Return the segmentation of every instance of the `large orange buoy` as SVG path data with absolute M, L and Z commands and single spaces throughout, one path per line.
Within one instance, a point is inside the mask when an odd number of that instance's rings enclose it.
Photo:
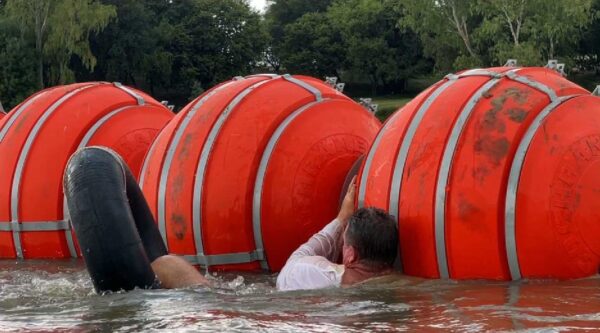
M 367 149 L 380 127 L 380 123 L 370 112 L 320 80 L 307 77 L 284 75 L 255 75 L 226 82 L 203 94 L 188 105 L 160 133 L 145 161 L 140 183 L 171 253 L 185 256 L 190 262 L 214 269 L 237 269 L 250 270 L 262 268 L 278 271 L 292 251 L 333 218 L 337 212 L 341 188 L 352 165 Z
M 389 210 L 392 215 L 398 216 L 402 262 L 405 273 L 421 277 L 462 279 L 477 278 L 503 279 L 536 278 L 576 278 L 596 274 L 600 261 L 600 174 L 595 171 L 600 163 L 600 99 L 548 68 L 521 68 L 503 67 L 471 70 L 448 76 L 421 94 L 391 117 L 377 136 L 363 164 L 358 192 L 359 206 L 378 206 Z
M 94 82 L 55 87 L 38 92 L 13 109 L 0 123 L 0 258 L 61 258 L 77 256 L 77 249 L 66 217 L 62 188 L 63 172 L 69 156 L 79 148 L 89 145 L 98 145 L 110 147 L 122 156 L 134 173 L 138 173 L 149 146 L 159 131 L 174 116 L 167 108 L 145 94 L 117 83 Z

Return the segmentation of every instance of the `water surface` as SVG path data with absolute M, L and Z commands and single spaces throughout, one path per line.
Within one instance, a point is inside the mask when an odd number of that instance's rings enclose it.
M 214 289 L 142 290 L 100 296 L 96 295 L 81 261 L 0 261 L 0 331 L 102 332 L 151 331 L 186 332 L 256 332 L 261 331 L 302 332 L 438 331 L 470 332 L 491 331 L 548 332 L 594 331 L 600 328 L 600 277 L 573 281 L 524 281 L 516 283 L 481 281 L 459 282 L 406 278 L 353 288 L 294 292 L 278 292 L 274 287 L 275 275 L 259 274 L 221 274 L 212 277 L 219 287 Z

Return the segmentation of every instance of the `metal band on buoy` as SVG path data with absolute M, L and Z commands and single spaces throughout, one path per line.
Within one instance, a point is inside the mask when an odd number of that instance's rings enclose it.
M 25 165 L 28 155 L 33 143 L 42 127 L 47 120 L 58 107 L 74 95 L 86 89 L 99 86 L 98 83 L 78 88 L 68 93 L 62 97 L 46 110 L 34 126 L 31 132 L 28 136 L 26 140 L 18 160 L 11 189 L 11 223 L 16 225 L 21 224 L 18 211 L 20 195 L 20 185 Z M 21 227 L 13 227 L 13 239 L 15 246 L 16 253 L 18 258 L 24 258 L 20 235 Z

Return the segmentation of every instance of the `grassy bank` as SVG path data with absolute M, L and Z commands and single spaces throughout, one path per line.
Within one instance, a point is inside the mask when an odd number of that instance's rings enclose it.
M 393 113 L 397 110 L 402 107 L 412 99 L 412 97 L 401 96 L 393 95 L 388 96 L 381 96 L 373 98 L 373 103 L 378 104 L 378 111 L 376 115 L 379 119 L 383 121 L 389 117 Z

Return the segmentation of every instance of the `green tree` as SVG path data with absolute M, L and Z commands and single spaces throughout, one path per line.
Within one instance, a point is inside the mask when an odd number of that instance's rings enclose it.
M 533 18 L 535 22 L 533 35 L 538 41 L 543 54 L 548 59 L 554 59 L 560 56 L 568 57 L 573 54 L 575 48 L 582 35 L 584 29 L 590 25 L 594 16 L 594 12 L 592 6 L 593 0 L 571 0 L 567 1 L 555 0 L 531 0 L 532 6 L 536 9 Z
M 394 9 L 395 1 L 389 0 L 346 0 L 335 2 L 329 9 L 328 13 L 334 26 L 338 27 L 341 31 L 346 49 L 346 69 L 357 76 L 366 77 L 371 87 L 371 94 L 376 95 L 378 86 L 398 85 L 403 88 L 405 80 L 419 71 L 422 66 L 421 46 L 416 35 L 409 30 L 402 31 L 396 27 L 397 15 Z
M 165 49 L 173 54 L 173 75 L 171 80 L 173 88 L 190 95 L 192 86 L 200 86 L 205 89 L 234 76 L 251 73 L 264 52 L 266 45 L 267 36 L 260 21 L 260 15 L 250 9 L 249 5 L 245 1 L 235 0 L 195 0 L 191 1 L 173 2 L 165 13 L 173 26 L 172 39 Z
M 0 2 L 0 102 L 7 112 L 13 107 L 35 91 L 37 86 L 36 75 L 35 48 L 20 36 L 18 24 L 5 14 L 3 2 Z
M 286 30 L 287 26 L 294 23 L 307 13 L 324 13 L 334 0 L 269 0 L 268 7 L 264 19 L 264 23 L 268 32 L 269 40 L 268 46 L 263 59 L 276 71 L 278 72 L 283 60 L 280 58 L 290 54 L 287 52 L 289 45 L 283 45 L 290 42 L 286 40 Z M 300 33 L 307 32 L 305 27 L 296 26 L 291 28 L 293 33 Z M 318 20 L 314 16 L 312 20 Z
M 345 47 L 339 27 L 333 24 L 327 15 L 323 13 L 308 13 L 286 26 L 284 35 L 280 50 L 281 63 L 285 69 L 293 73 L 311 75 L 318 77 L 331 76 L 331 75 L 340 76 L 339 71 L 342 67 L 345 59 Z
M 20 24 L 23 35 L 27 38 L 34 41 L 37 59 L 38 83 L 40 88 L 44 87 L 46 82 L 53 84 L 57 83 L 61 84 L 74 80 L 74 75 L 69 66 L 72 55 L 79 57 L 85 67 L 91 70 L 95 67 L 96 59 L 89 48 L 89 35 L 103 29 L 116 14 L 114 7 L 101 4 L 92 0 L 38 0 L 32 1 L 8 0 L 6 4 L 7 13 Z M 48 64 L 48 71 L 43 67 Z
M 477 10 L 480 15 L 484 18 L 479 26 L 476 30 L 476 38 L 481 43 L 487 42 L 489 46 L 487 54 L 488 58 L 486 65 L 501 65 L 508 59 L 517 59 L 520 65 L 525 65 L 538 66 L 543 63 L 542 56 L 538 43 L 532 38 L 533 34 L 533 29 L 536 24 L 534 16 L 536 10 L 535 3 L 531 0 L 480 0 Z
M 592 8 L 593 20 L 588 28 L 584 30 L 583 34 L 578 47 L 576 60 L 579 67 L 584 70 L 592 70 L 598 75 L 600 75 L 600 14 L 600 0 L 595 0 Z
M 481 57 L 473 39 L 473 32 L 479 25 L 481 20 L 477 13 L 477 0 L 405 0 L 397 3 L 397 7 L 401 12 L 399 23 L 401 27 L 413 29 L 420 37 L 426 54 L 435 60 L 437 69 L 442 70 L 451 69 L 457 63 L 461 66 L 476 66 L 482 63 Z
M 168 19 L 155 12 L 149 1 L 129 0 L 104 0 L 103 2 L 114 6 L 117 11 L 117 19 L 108 24 L 105 29 L 91 40 L 91 48 L 98 60 L 97 65 L 91 75 L 87 74 L 83 71 L 78 72 L 78 79 L 89 80 L 101 80 L 118 81 L 141 88 L 155 94 L 157 89 L 163 89 L 170 84 L 172 53 L 166 50 L 166 46 L 170 43 L 173 28 Z

